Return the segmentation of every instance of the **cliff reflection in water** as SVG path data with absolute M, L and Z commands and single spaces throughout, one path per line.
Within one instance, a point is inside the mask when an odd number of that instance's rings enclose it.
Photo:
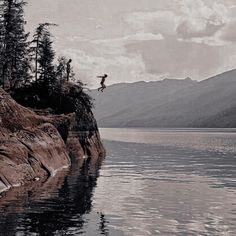
M 74 161 L 70 170 L 58 173 L 55 177 L 49 179 L 44 183 L 35 182 L 30 186 L 26 186 L 14 189 L 4 194 L 0 200 L 0 212 L 1 216 L 0 223 L 0 235 L 28 235 L 62 235 L 70 233 L 77 234 L 83 232 L 83 226 L 85 222 L 84 215 L 91 211 L 93 193 L 99 174 L 99 170 L 101 166 L 102 160 L 86 160 Z M 103 214 L 97 213 L 99 221 L 97 223 L 102 234 L 106 233 L 105 224 L 106 220 Z

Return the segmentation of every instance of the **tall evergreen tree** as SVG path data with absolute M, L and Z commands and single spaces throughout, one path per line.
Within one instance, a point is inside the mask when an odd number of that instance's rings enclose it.
M 0 39 L 1 43 L 0 66 L 0 70 L 1 82 L 4 86 L 7 82 L 12 90 L 24 82 L 29 79 L 29 70 L 30 66 L 29 51 L 29 44 L 28 40 L 29 33 L 25 33 L 25 29 L 24 29 L 26 22 L 24 19 L 24 8 L 27 3 L 23 0 L 0 0 L 1 4 L 0 11 L 0 19 L 1 35 Z
M 45 83 L 48 85 L 52 85 L 55 78 L 55 71 L 53 61 L 54 61 L 55 53 L 52 47 L 52 42 L 49 35 L 45 34 L 39 44 L 38 54 L 39 74 L 40 72 L 39 79 L 40 81 Z
M 67 65 L 67 61 L 69 61 L 65 58 L 67 57 L 61 56 L 58 58 L 58 62 L 56 70 L 56 74 L 57 80 L 59 80 L 60 83 L 62 83 L 66 80 L 67 74 L 66 69 Z
M 4 14 L 3 16 L 4 6 L 3 1 L 0 1 L 0 52 L 2 55 L 4 44 L 4 36 L 5 32 L 4 28 L 5 30 L 4 23 Z M 1 67 L 1 63 L 0 65 Z
M 46 37 L 50 38 L 51 36 L 51 35 L 48 29 L 51 26 L 56 26 L 56 24 L 48 23 L 43 23 L 39 24 L 35 31 L 34 35 L 33 36 L 33 40 L 32 42 L 36 45 L 30 48 L 34 51 L 35 56 L 34 61 L 35 59 L 35 81 L 39 80 L 38 79 L 39 69 L 39 57 L 40 51 L 42 51 L 41 47 L 43 44 L 43 40 L 45 40 L 45 36 Z

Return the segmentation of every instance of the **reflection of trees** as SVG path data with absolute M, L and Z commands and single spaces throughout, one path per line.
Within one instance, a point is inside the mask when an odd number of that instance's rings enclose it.
M 101 214 L 100 217 L 100 224 L 99 228 L 101 232 L 101 236 L 102 235 L 108 236 L 109 234 L 107 228 L 107 223 L 110 223 L 105 219 L 105 215 L 103 214 Z
M 31 233 L 36 233 L 39 235 L 63 235 L 70 232 L 70 230 L 78 232 L 82 229 L 84 222 L 83 215 L 91 211 L 93 191 L 96 186 L 96 182 L 99 175 L 99 171 L 101 164 L 101 160 L 98 161 L 88 160 L 82 163 L 79 171 L 75 169 L 75 163 L 70 172 L 67 176 L 63 178 L 58 188 L 57 195 L 54 190 L 54 196 L 51 192 L 51 185 L 48 185 L 49 189 L 44 189 L 43 185 L 36 190 L 34 189 L 23 195 L 24 199 L 20 199 L 20 204 L 16 202 L 6 204 L 5 211 L 1 213 L 1 218 L 0 222 L 5 222 L 0 224 L 0 233 L 12 231 L 8 235 L 14 235 L 16 231 L 24 232 L 26 236 Z M 105 228 L 106 222 L 104 215 L 101 215 L 100 230 L 103 235 L 108 235 Z M 42 199 L 36 196 L 34 191 L 40 195 L 40 191 L 48 191 L 49 198 Z M 10 208 L 11 204 L 16 204 L 21 205 L 16 212 Z

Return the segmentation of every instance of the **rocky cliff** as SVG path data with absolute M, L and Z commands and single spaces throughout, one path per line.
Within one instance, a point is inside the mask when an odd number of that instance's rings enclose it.
M 78 116 L 77 112 L 73 112 L 65 114 L 53 114 L 42 109 L 34 111 L 30 108 L 26 108 L 20 105 L 11 98 L 12 97 L 0 88 L 0 179 L 0 192 L 8 189 L 14 186 L 18 186 L 33 181 L 41 181 L 53 175 L 59 170 L 70 166 L 71 161 L 69 156 L 76 158 L 82 158 L 87 157 L 95 159 L 105 155 L 105 150 L 101 142 L 95 119 L 90 111 L 85 111 L 89 125 L 92 121 L 93 125 L 86 130 L 79 130 Z

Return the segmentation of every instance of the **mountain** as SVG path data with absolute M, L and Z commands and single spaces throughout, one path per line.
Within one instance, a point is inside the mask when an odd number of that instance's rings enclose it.
M 192 80 L 188 78 L 184 80 L 174 80 L 166 79 L 162 81 L 150 82 L 123 83 L 110 86 L 103 93 L 93 90 L 92 95 L 95 100 L 95 108 L 94 112 L 100 126 L 103 127 L 236 127 L 236 70 L 232 70 L 199 82 Z

